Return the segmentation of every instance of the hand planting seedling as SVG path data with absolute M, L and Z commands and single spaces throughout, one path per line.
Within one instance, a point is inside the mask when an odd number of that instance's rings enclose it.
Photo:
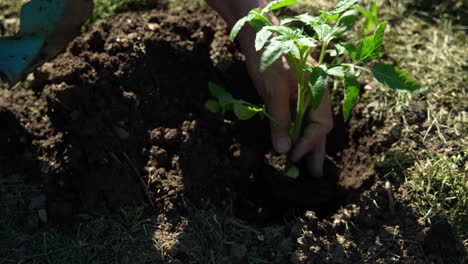
M 270 2 L 265 8 L 255 8 L 233 26 L 230 37 L 233 41 L 246 22 L 256 30 L 255 49 L 262 52 L 260 63 L 260 71 L 264 71 L 283 56 L 295 72 L 297 79 L 296 115 L 290 127 L 282 127 L 289 135 L 294 145 L 301 136 L 304 117 L 309 108 L 318 109 L 328 88 L 329 78 L 338 78 L 344 86 L 343 115 L 345 120 L 349 119 L 352 110 L 357 101 L 360 91 L 360 86 L 357 79 L 363 73 L 371 73 L 376 81 L 394 90 L 409 92 L 419 92 L 425 90 L 422 86 L 408 77 L 407 73 L 391 65 L 380 63 L 373 68 L 369 68 L 362 65 L 380 57 L 386 22 L 379 22 L 377 18 L 377 8 L 373 4 L 369 10 L 356 5 L 357 0 L 344 0 L 338 3 L 333 11 L 320 11 L 320 15 L 313 16 L 306 13 L 291 17 L 282 18 L 279 24 L 275 24 L 269 15 L 271 11 L 297 3 L 297 0 L 279 0 Z M 218 86 L 211 85 L 210 90 L 213 96 L 217 98 L 218 102 L 210 101 L 207 106 L 214 111 L 218 110 L 222 112 L 233 110 L 237 117 L 242 120 L 249 119 L 257 113 L 261 113 L 272 120 L 263 106 L 256 106 L 244 101 L 235 99 L 228 93 Z M 375 24 L 376 28 L 373 34 L 365 37 L 356 44 L 346 41 L 346 36 L 359 18 L 359 14 L 364 14 L 366 21 L 362 34 L 368 33 Z M 310 58 L 310 54 L 315 48 L 320 50 L 319 56 L 317 60 Z M 287 173 L 291 176 L 297 176 L 297 168 L 291 167 Z M 293 26 L 293 22 L 299 22 L 304 26 Z M 325 61 L 326 54 L 331 58 L 331 62 Z M 348 63 L 340 62 L 347 58 Z M 311 29 L 314 34 L 307 34 Z

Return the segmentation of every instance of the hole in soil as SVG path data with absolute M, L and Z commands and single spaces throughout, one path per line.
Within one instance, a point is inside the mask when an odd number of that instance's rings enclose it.
M 355 156 L 366 155 L 354 149 L 352 142 L 349 142 L 349 128 L 340 116 L 335 116 L 335 127 L 328 136 L 327 143 L 327 158 L 324 164 L 324 177 L 320 178 L 306 177 L 301 176 L 296 179 L 286 177 L 279 171 L 270 166 L 264 166 L 258 177 L 244 182 L 246 191 L 247 199 L 241 201 L 236 210 L 236 215 L 246 220 L 262 224 L 280 223 L 287 219 L 302 215 L 306 210 L 313 210 L 319 218 L 324 218 L 333 214 L 341 207 L 355 200 L 363 190 L 372 185 L 373 178 L 369 177 L 370 164 L 365 162 L 356 164 Z M 302 165 L 301 172 L 307 174 L 306 167 Z M 350 166 L 356 166 L 354 170 L 348 170 Z M 351 140 L 359 141 L 359 137 Z

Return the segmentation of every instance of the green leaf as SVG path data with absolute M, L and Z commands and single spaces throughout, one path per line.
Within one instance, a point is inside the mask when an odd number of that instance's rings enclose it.
M 301 53 L 299 48 L 293 40 L 286 42 L 286 44 L 290 47 L 289 51 L 289 55 L 290 55 L 294 58 L 298 60 L 301 60 Z
M 205 108 L 211 112 L 213 113 L 217 113 L 221 112 L 221 106 L 217 101 L 213 100 L 207 100 L 205 104 Z
M 262 9 L 262 13 L 266 13 L 277 9 L 297 3 L 297 0 L 276 0 L 271 2 L 266 6 L 266 7 Z
M 262 49 L 270 37 L 272 36 L 273 32 L 269 30 L 270 28 L 270 26 L 265 26 L 257 33 L 255 41 L 255 47 L 256 51 L 258 51 Z
M 300 169 L 296 166 L 292 165 L 294 166 L 289 167 L 286 171 L 285 175 L 288 177 L 295 179 L 299 177 L 300 173 Z
M 234 103 L 234 109 L 233 109 L 236 116 L 239 120 L 247 120 L 253 117 L 258 112 L 250 108 L 249 106 L 246 106 L 240 103 L 236 103 L 235 105 Z
M 261 57 L 260 70 L 261 71 L 263 71 L 276 61 L 276 60 L 289 51 L 291 47 L 289 41 L 279 41 L 278 38 L 273 38 L 265 49 Z
M 268 26 L 273 24 L 273 22 L 271 22 L 269 17 L 265 15 L 261 15 L 257 12 L 261 12 L 259 11 L 252 12 L 252 11 L 249 13 L 254 15 L 254 17 L 250 20 L 248 21 L 249 25 L 257 32 L 261 30 L 264 26 Z M 268 22 L 269 20 L 270 22 L 270 23 Z
M 230 38 L 233 42 L 239 32 L 242 28 L 246 22 L 248 22 L 253 19 L 256 15 L 252 14 L 250 14 L 238 20 L 233 27 L 230 33 Z
M 358 62 L 367 59 L 374 59 L 378 57 L 381 49 L 382 48 L 382 44 L 386 22 L 380 23 L 377 28 L 373 36 L 367 37 L 363 39 L 356 49 L 355 60 Z
M 334 67 L 327 70 L 327 74 L 330 75 L 338 77 L 343 78 L 345 74 L 343 69 L 345 69 L 341 66 L 336 66 L 338 67 Z
M 216 83 L 209 82 L 208 85 L 209 90 L 212 96 L 213 96 L 218 99 L 218 101 L 222 107 L 228 104 L 231 104 L 236 102 L 237 100 L 233 98 L 234 97 L 221 86 L 214 84 Z
M 339 17 L 339 13 L 334 13 L 336 14 L 326 12 L 322 13 L 321 12 L 321 17 L 326 24 L 327 22 L 337 20 Z
M 321 24 L 313 27 L 317 34 L 319 40 L 323 40 L 331 33 L 332 29 L 328 24 Z
M 330 12 L 334 13 L 340 13 L 348 9 L 353 5 L 359 1 L 357 0 L 343 0 L 339 2 L 333 11 Z
M 356 0 L 342 0 L 342 1 L 338 3 L 334 10 L 330 11 L 326 11 L 320 10 L 322 19 L 326 22 L 328 21 L 332 21 L 338 19 L 340 13 L 348 9 L 358 1 Z
M 306 13 L 304 14 L 299 15 L 292 17 L 288 17 L 281 20 L 280 24 L 283 25 L 296 21 L 299 21 L 305 24 L 313 27 L 319 24 L 321 20 L 319 17 L 312 16 Z
M 268 30 L 279 35 L 283 35 L 288 37 L 288 38 L 293 35 L 294 35 L 296 31 L 292 28 L 285 26 L 278 25 L 274 25 L 272 26 L 266 26 Z
M 349 31 L 358 19 L 358 15 L 357 11 L 353 10 L 348 10 L 350 11 L 347 11 L 341 16 L 336 25 L 333 29 L 332 34 L 333 38 L 340 38 L 344 37 L 345 33 Z
M 338 56 L 344 54 L 348 54 L 350 55 L 354 53 L 356 49 L 356 47 L 351 43 L 338 43 L 334 45 L 334 50 L 330 50 L 329 52 L 331 57 Z
M 352 110 L 356 103 L 359 96 L 360 88 L 360 86 L 355 75 L 354 74 L 350 72 L 346 72 L 344 77 L 345 95 L 343 103 L 343 113 L 344 119 L 346 122 L 349 118 L 351 114 Z
M 296 41 L 300 46 L 305 47 L 309 47 L 311 48 L 316 46 L 316 40 L 310 37 L 301 37 L 303 38 L 298 38 Z
M 317 109 L 320 105 L 322 99 L 327 89 L 328 83 L 328 75 L 326 71 L 321 67 L 313 67 L 312 70 L 308 84 L 311 90 L 312 101 L 312 105 L 314 109 Z
M 416 93 L 425 91 L 428 89 L 422 86 L 418 83 L 409 77 L 407 73 L 391 65 L 380 63 L 382 64 L 377 64 L 375 68 L 371 70 L 375 80 L 380 83 L 394 90 L 401 91 Z

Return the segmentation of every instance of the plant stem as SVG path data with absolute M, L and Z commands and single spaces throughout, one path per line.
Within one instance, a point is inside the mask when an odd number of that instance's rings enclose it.
M 355 68 L 368 72 L 373 72 L 368 68 L 364 67 L 355 65 L 356 64 L 354 64 L 343 63 L 338 66 L 345 66 L 353 68 Z
M 299 139 L 301 131 L 303 118 L 305 111 L 307 107 L 306 102 L 304 99 L 305 94 L 304 71 L 300 70 L 296 70 L 298 81 L 298 95 L 296 111 L 296 119 L 290 135 L 293 144 Z M 305 63 L 300 63 L 303 64 Z M 297 66 L 296 69 L 298 68 Z
M 320 65 L 322 64 L 326 53 L 326 49 L 328 45 L 328 42 L 327 41 L 323 41 L 323 42 L 320 55 L 318 63 Z

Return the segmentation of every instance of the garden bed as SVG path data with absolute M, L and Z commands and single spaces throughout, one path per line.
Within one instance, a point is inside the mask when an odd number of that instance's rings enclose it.
M 22 87 L 0 94 L 0 122 L 9 125 L 0 129 L 9 139 L 5 142 L 4 165 L 14 172 L 22 167 L 24 155 L 28 157 L 29 165 L 23 168 L 30 175 L 38 175 L 29 180 L 43 184 L 42 192 L 47 196 L 48 225 L 80 223 L 84 214 L 116 213 L 124 206 L 145 205 L 154 222 L 154 235 L 159 244 L 171 244 L 160 257 L 168 263 L 207 263 L 209 257 L 200 253 L 208 249 L 199 244 L 193 234 L 199 232 L 200 212 L 210 212 L 204 220 L 210 233 L 210 224 L 222 226 L 221 248 L 212 256 L 214 263 L 254 263 L 257 259 L 271 263 L 425 263 L 449 260 L 458 254 L 456 247 L 440 254 L 436 251 L 443 246 L 438 240 L 454 243 L 451 238 L 426 238 L 427 228 L 414 209 L 407 194 L 399 191 L 399 179 L 385 176 L 385 168 L 375 166 L 377 157 L 399 138 L 400 128 L 398 124 L 380 119 L 376 109 L 366 96 L 358 103 L 350 120 L 342 121 L 339 96 L 334 96 L 335 127 L 328 137 L 327 146 L 326 178 L 322 180 L 306 180 L 298 184 L 271 184 L 278 174 L 267 158 L 272 151 L 267 120 L 236 121 L 229 116 L 215 115 L 204 108 L 204 102 L 210 97 L 207 86 L 210 81 L 223 85 L 237 97 L 259 102 L 236 45 L 229 41 L 224 23 L 211 11 L 202 10 L 185 13 L 152 11 L 140 13 L 124 13 L 96 23 L 82 36 L 69 45 L 66 52 L 37 71 L 28 89 Z M 38 222 L 26 221 L 25 228 L 35 230 L 40 226 Z M 424 253 L 425 246 L 438 256 L 433 258 Z M 411 114 L 424 119 L 424 110 Z M 37 212 L 33 210 L 23 217 L 29 219 Z

